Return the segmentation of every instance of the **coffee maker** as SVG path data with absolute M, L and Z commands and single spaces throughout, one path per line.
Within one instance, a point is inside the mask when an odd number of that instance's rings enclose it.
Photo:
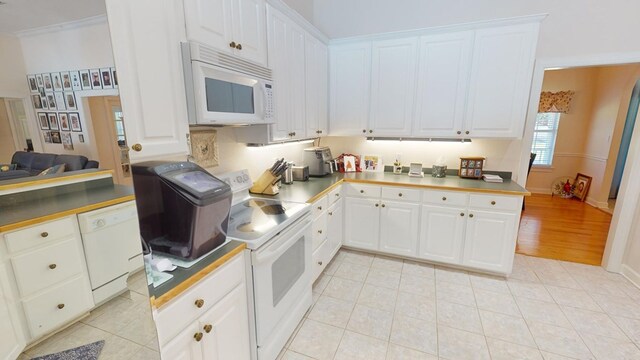
M 303 159 L 304 165 L 308 166 L 309 170 L 309 176 L 314 177 L 319 177 L 324 176 L 330 173 L 330 166 L 329 162 L 333 159 L 329 147 L 314 147 L 310 148 L 304 149 L 304 154 Z

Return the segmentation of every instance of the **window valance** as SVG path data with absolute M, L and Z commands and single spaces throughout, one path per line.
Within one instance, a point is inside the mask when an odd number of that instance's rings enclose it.
M 572 98 L 575 93 L 574 91 L 570 91 L 550 92 L 545 91 L 541 93 L 539 105 L 538 109 L 538 113 L 545 113 L 549 112 L 556 113 L 568 113 L 569 111 L 570 103 Z

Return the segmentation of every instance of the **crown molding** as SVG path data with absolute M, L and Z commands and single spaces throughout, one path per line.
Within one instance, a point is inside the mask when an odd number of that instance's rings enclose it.
M 85 27 L 94 25 L 107 23 L 107 17 L 105 13 L 100 15 L 94 16 L 78 20 L 40 27 L 32 29 L 24 30 L 12 33 L 17 37 L 21 38 L 40 35 L 42 34 L 61 31 Z
M 309 21 L 296 11 L 294 10 L 281 0 L 267 0 L 267 4 L 271 6 L 279 11 L 283 13 L 291 19 L 296 23 L 314 36 L 328 46 L 330 39 Z

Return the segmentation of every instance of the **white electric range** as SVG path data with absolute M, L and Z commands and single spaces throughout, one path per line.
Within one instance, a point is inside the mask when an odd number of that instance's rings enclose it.
M 216 176 L 231 186 L 233 193 L 233 198 L 226 238 L 245 242 L 251 251 L 251 261 L 253 284 L 253 292 L 256 326 L 257 360 L 274 360 L 278 355 L 312 303 L 311 297 L 312 247 L 310 209 L 310 204 L 284 201 L 250 195 L 248 189 L 253 185 L 247 170 L 243 170 Z

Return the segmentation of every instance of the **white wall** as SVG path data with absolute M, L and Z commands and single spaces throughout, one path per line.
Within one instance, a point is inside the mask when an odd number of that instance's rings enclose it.
M 110 67 L 114 64 L 109 30 L 105 15 L 76 22 L 23 32 L 19 34 L 22 51 L 24 55 L 24 67 L 27 74 L 33 74 Z M 62 144 L 43 143 L 43 151 L 60 154 L 74 154 L 83 155 L 91 159 L 98 159 L 98 154 L 94 137 L 102 135 L 93 133 L 89 108 L 85 97 L 92 96 L 117 95 L 117 90 L 89 90 L 76 92 L 77 102 L 83 129 L 82 133 L 72 131 L 74 150 L 65 150 Z M 79 143 L 78 134 L 84 134 L 85 143 Z
M 640 287 L 640 209 L 637 209 L 635 216 L 634 227 L 631 232 L 626 253 L 623 262 L 623 273 L 631 279 L 636 285 Z
M 384 165 L 392 165 L 397 154 L 401 154 L 401 162 L 407 166 L 412 162 L 422 163 L 424 167 L 431 167 L 439 158 L 443 157 L 449 169 L 458 169 L 461 156 L 481 156 L 486 157 L 485 170 L 511 171 L 515 175 L 519 162 L 519 155 L 520 141 L 514 140 L 474 140 L 470 143 L 452 142 L 399 141 L 369 141 L 361 137 L 329 137 L 321 139 L 321 145 L 330 147 L 333 155 L 337 156 L 343 153 L 350 153 L 360 155 L 382 155 Z
M 314 22 L 313 21 L 314 0 L 283 0 L 284 3 L 297 12 L 310 22 Z
M 26 72 L 22 50 L 20 44 L 20 40 L 15 36 L 8 34 L 0 34 L 0 98 L 22 98 L 27 96 L 29 92 L 27 85 Z
M 537 53 L 537 58 L 550 57 L 578 56 L 588 54 L 640 51 L 640 43 L 629 38 L 640 31 L 640 23 L 637 19 L 637 15 L 640 11 L 640 2 L 631 0 L 602 1 L 598 0 L 538 0 L 534 1 L 492 0 L 475 1 L 451 0 L 375 0 L 315 0 L 313 10 L 314 24 L 331 38 L 339 38 L 365 34 L 405 30 L 543 13 L 550 14 L 542 23 Z

